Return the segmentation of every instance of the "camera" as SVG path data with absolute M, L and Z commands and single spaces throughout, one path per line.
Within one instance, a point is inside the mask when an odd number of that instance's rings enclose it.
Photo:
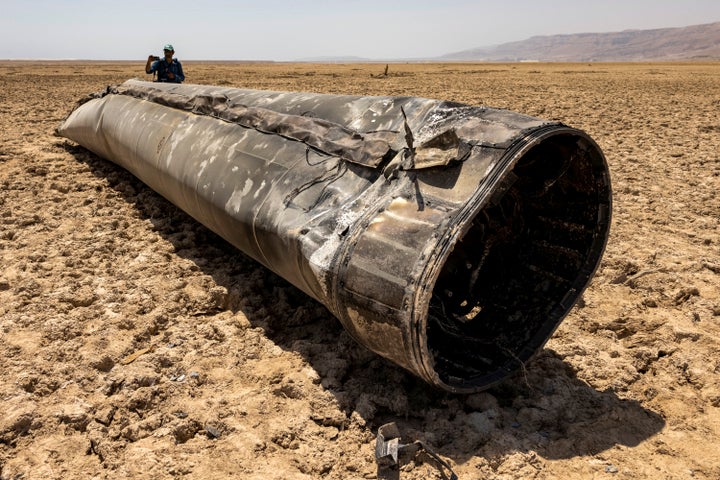
M 160 57 L 158 56 L 151 56 L 153 61 L 161 60 L 160 59 Z

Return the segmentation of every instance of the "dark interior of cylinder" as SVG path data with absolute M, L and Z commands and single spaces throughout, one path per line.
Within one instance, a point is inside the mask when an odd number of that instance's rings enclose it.
M 568 134 L 551 137 L 533 148 L 519 160 L 506 180 L 504 192 L 497 192 L 487 206 L 476 215 L 469 229 L 448 258 L 435 285 L 428 315 L 427 340 L 436 371 L 444 382 L 457 386 L 476 386 L 493 383 L 517 370 L 543 345 L 575 301 L 591 275 L 601 254 L 607 232 L 602 204 L 608 205 L 609 187 L 603 160 L 595 147 L 589 147 L 585 139 Z

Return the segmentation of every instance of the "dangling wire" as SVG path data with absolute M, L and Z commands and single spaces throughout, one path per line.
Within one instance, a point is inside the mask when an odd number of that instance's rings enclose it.
M 327 187 L 346 173 L 348 168 L 346 163 L 343 159 L 335 157 L 337 162 L 334 168 L 326 171 L 320 176 L 294 189 L 284 198 L 284 206 L 287 207 L 299 194 L 315 185 L 319 183 L 327 183 L 319 193 L 314 203 L 303 210 L 308 211 L 312 209 L 320 202 Z M 308 153 L 310 148 L 306 148 L 306 163 L 310 166 L 317 166 L 326 162 L 333 157 L 328 157 L 314 164 L 310 162 Z
M 309 153 L 311 149 L 310 147 L 306 145 L 305 152 L 305 161 L 308 166 L 317 166 L 322 164 L 328 161 L 328 160 L 333 157 L 327 156 L 323 159 L 322 156 L 320 161 L 316 163 L 312 163 L 310 162 Z

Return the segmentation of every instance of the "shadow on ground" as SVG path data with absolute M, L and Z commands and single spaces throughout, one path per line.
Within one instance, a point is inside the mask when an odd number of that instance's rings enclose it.
M 101 178 L 127 202 L 133 204 L 141 217 L 149 220 L 157 231 L 174 246 L 177 256 L 190 260 L 228 292 L 227 310 L 242 311 L 254 327 L 261 327 L 268 338 L 283 349 L 300 353 L 320 376 L 323 388 L 332 393 L 348 417 L 357 416 L 374 432 L 386 422 L 397 422 L 404 443 L 420 440 L 442 455 L 462 464 L 473 457 L 498 458 L 513 452 L 536 452 L 547 460 L 593 455 L 618 445 L 635 446 L 659 432 L 666 425 L 662 418 L 636 401 L 624 399 L 611 391 L 598 391 L 576 376 L 576 371 L 550 348 L 543 350 L 515 377 L 488 391 L 471 395 L 453 395 L 438 391 L 356 343 L 345 333 L 340 324 L 322 305 L 243 254 L 151 190 L 128 172 L 67 141 L 58 141 L 57 145 L 88 166 L 93 174 Z

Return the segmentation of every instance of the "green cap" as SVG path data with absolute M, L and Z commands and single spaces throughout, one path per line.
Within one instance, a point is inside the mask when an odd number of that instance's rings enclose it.
M 164 50 L 173 51 L 174 53 L 174 49 L 172 45 L 170 44 L 166 44 L 163 49 Z

